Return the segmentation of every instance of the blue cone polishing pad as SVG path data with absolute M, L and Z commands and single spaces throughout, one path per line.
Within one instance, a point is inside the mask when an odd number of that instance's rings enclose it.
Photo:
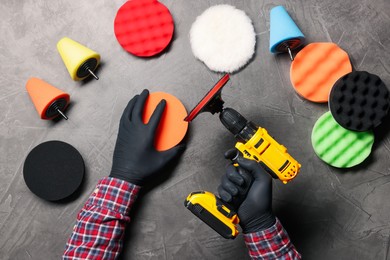
M 336 81 L 330 93 L 329 100 L 329 108 L 335 120 L 343 127 L 355 131 L 368 131 L 380 125 L 386 116 L 390 107 L 389 91 L 381 79 L 377 76 L 364 71 L 354 71 L 345 75 Z
M 286 10 L 283 6 L 275 6 L 270 11 L 270 52 L 272 53 L 287 52 L 287 46 L 292 50 L 297 48 L 303 44 L 305 38 L 303 34 L 293 20 L 289 15 Z
M 31 150 L 26 159 L 24 164 L 23 171 L 24 179 L 28 187 L 34 194 L 43 199 L 50 201 L 57 201 L 66 198 L 75 192 L 82 182 L 84 175 L 84 162 L 82 157 L 78 151 L 72 146 L 64 142 L 58 141 L 48 141 L 37 146 Z

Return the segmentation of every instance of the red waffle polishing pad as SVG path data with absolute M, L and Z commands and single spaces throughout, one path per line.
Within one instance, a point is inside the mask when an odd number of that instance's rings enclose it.
M 328 101 L 330 91 L 337 80 L 346 74 L 352 71 L 352 67 L 347 53 L 334 43 L 311 43 L 302 49 L 296 56 L 291 65 L 290 74 L 290 78 L 293 86 L 298 94 L 311 101 L 320 103 Z
M 157 131 L 155 141 L 155 146 L 158 151 L 164 151 L 169 149 L 175 146 L 180 143 L 186 134 L 188 127 L 188 122 L 184 121 L 184 119 L 187 115 L 186 109 L 179 99 L 172 95 L 167 93 L 161 92 L 157 92 L 153 93 L 150 93 L 148 98 L 145 104 L 144 109 L 143 119 L 144 123 L 148 123 L 152 114 L 159 103 L 162 99 L 166 99 L 166 106 Z
M 149 57 L 159 53 L 165 49 L 172 39 L 174 29 L 174 25 L 172 17 L 168 9 L 162 4 L 155 0 L 131 0 L 128 1 L 120 7 L 115 18 L 114 25 L 114 30 L 117 40 L 124 49 L 134 55 L 142 57 Z

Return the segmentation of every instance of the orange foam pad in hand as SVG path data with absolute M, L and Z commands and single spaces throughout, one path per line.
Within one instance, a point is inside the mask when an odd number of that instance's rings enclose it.
M 352 67 L 347 53 L 334 43 L 311 43 L 302 49 L 296 56 L 291 65 L 290 76 L 291 81 L 297 93 L 304 98 L 314 102 L 327 102 L 329 98 L 329 94 L 331 89 L 337 80 L 346 74 L 352 71 Z
M 186 109 L 179 99 L 172 95 L 167 93 L 161 92 L 155 92 L 150 94 L 145 104 L 144 108 L 143 119 L 144 123 L 148 123 L 155 109 L 162 99 L 166 99 L 166 105 L 165 110 L 159 124 L 156 134 L 155 142 L 155 146 L 158 151 L 164 151 L 169 149 L 175 146 L 180 143 L 186 134 L 188 127 L 188 122 L 184 121 L 184 119 L 187 115 Z

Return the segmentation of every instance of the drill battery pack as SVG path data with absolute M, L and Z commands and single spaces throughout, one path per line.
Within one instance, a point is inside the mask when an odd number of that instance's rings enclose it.
M 211 193 L 206 191 L 197 191 L 189 194 L 184 203 L 185 207 L 191 211 L 195 215 L 217 232 L 222 236 L 228 239 L 233 239 L 239 234 L 238 230 L 236 226 L 239 222 L 238 214 L 231 208 L 227 205 L 222 202 L 218 197 Z

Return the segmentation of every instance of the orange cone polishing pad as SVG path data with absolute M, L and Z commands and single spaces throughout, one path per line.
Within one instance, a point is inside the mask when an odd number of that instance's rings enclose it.
M 333 43 L 311 43 L 302 49 L 296 56 L 291 66 L 290 73 L 291 82 L 297 93 L 304 98 L 314 102 L 318 102 L 320 103 L 328 101 L 330 90 L 339 78 L 352 71 L 352 67 L 347 53 L 335 44 Z
M 167 93 L 161 92 L 153 92 L 155 93 L 150 93 L 145 105 L 144 111 L 143 118 L 144 123 L 148 123 L 152 114 L 159 103 L 162 99 L 166 99 L 166 106 L 157 131 L 155 141 L 155 146 L 158 151 L 164 151 L 169 149 L 175 146 L 180 143 L 185 136 L 188 128 L 188 122 L 183 120 L 187 115 L 186 109 L 179 99 L 172 95 Z
M 82 182 L 84 175 L 84 162 L 82 157 L 78 151 L 72 146 L 64 142 L 58 141 L 48 141 L 33 148 L 26 158 L 23 169 L 23 175 L 27 186 L 34 194 L 43 199 L 51 201 L 57 201 L 66 198 L 75 192 Z
M 26 84 L 26 88 L 35 107 L 41 119 L 52 119 L 60 115 L 66 119 L 67 119 L 63 112 L 69 104 L 70 100 L 70 95 L 58 89 L 44 81 L 40 79 L 36 78 L 30 78 Z

